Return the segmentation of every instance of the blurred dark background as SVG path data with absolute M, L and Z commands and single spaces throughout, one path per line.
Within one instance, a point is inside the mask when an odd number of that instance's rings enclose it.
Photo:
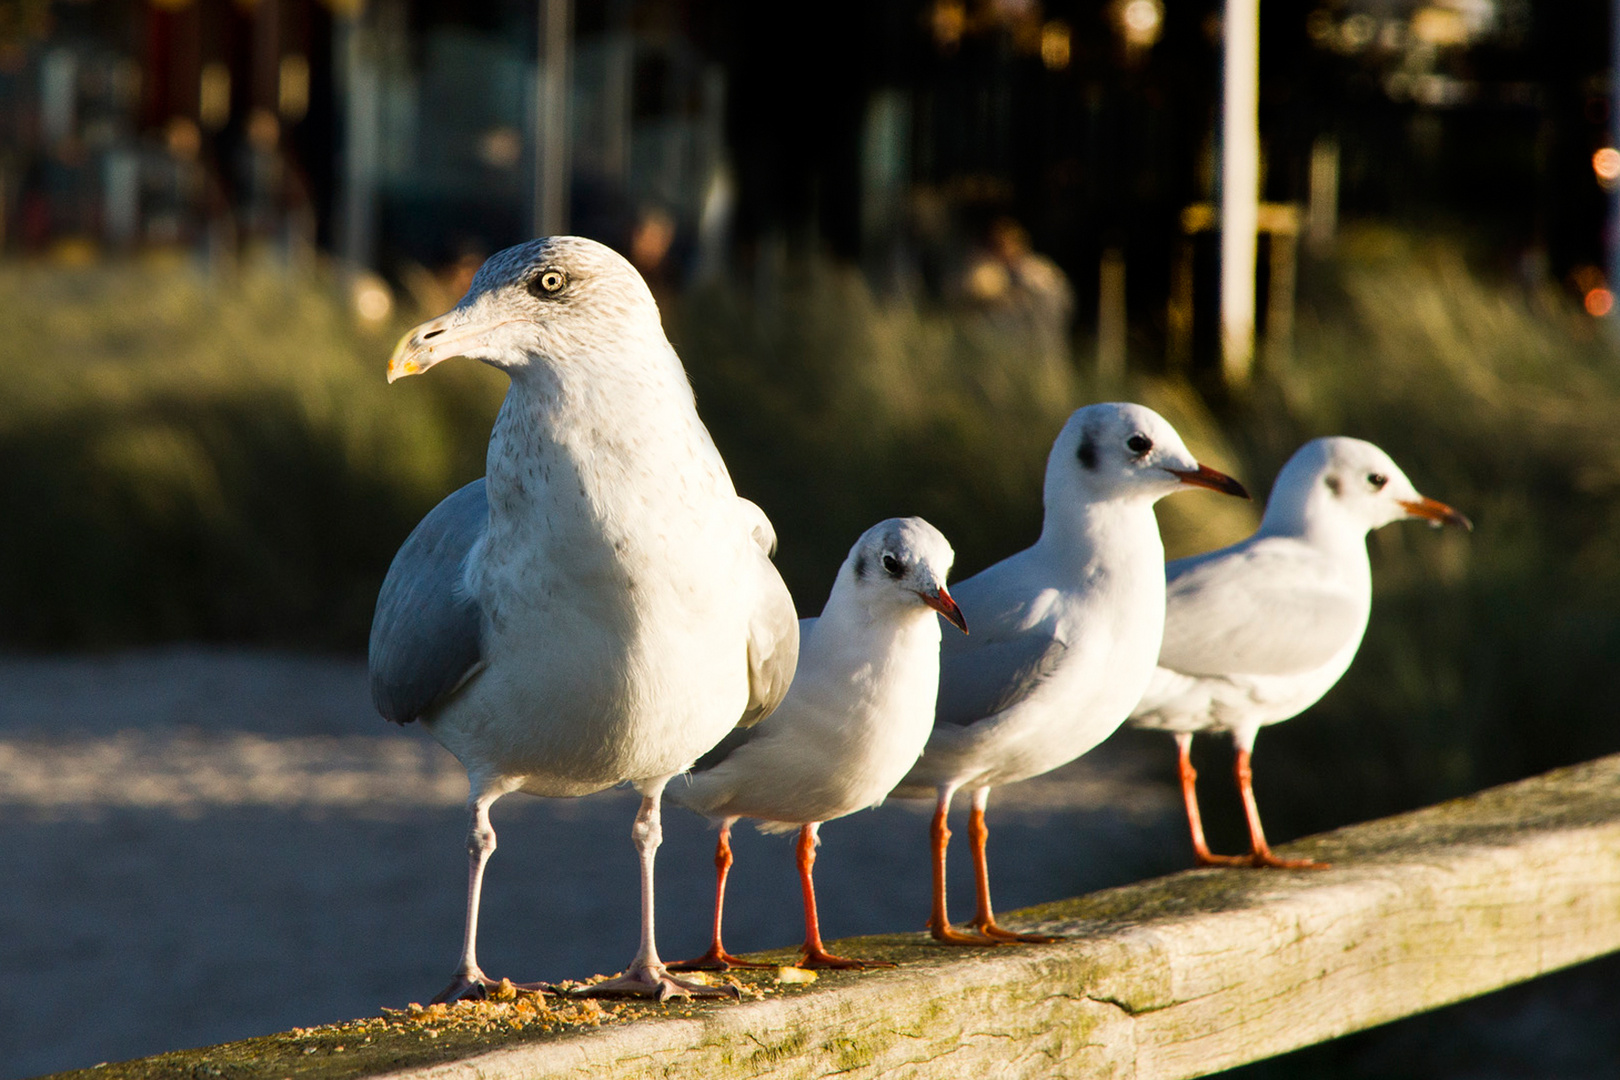
M 1364 820 L 1620 749 L 1612 687 L 1620 641 L 1620 358 L 1611 271 L 1615 183 L 1611 9 L 1595 0 L 1324 0 L 1262 9 L 1260 85 L 1262 192 L 1256 368 L 1246 384 L 1224 381 L 1217 353 L 1221 4 L 1151 0 L 880 0 L 850 9 L 713 0 L 506 0 L 476 5 L 385 0 L 0 0 L 0 476 L 0 646 L 23 658 L 188 644 L 358 656 L 376 592 L 398 542 L 439 497 L 478 473 L 504 380 L 469 363 L 388 389 L 380 374 L 396 334 L 453 304 L 484 256 L 543 231 L 572 230 L 615 244 L 648 276 L 739 489 L 767 509 L 782 536 L 780 561 L 803 612 L 816 611 L 848 543 L 875 519 L 920 512 L 953 539 L 961 577 L 1030 542 L 1039 527 L 1040 465 L 1064 415 L 1087 401 L 1130 396 L 1169 415 L 1197 454 L 1264 492 L 1287 454 L 1314 435 L 1350 434 L 1378 441 L 1426 492 L 1471 514 L 1472 536 L 1393 526 L 1371 537 L 1377 595 L 1368 640 L 1346 680 L 1301 721 L 1266 732 L 1255 765 L 1269 828 L 1278 839 Z M 1528 1005 L 1485 1001 L 1264 1065 L 1267 1075 L 1610 1075 L 1613 1046 L 1591 1043 L 1550 1071 L 1501 1049 L 1483 1063 L 1454 1051 L 1508 1009 L 1529 1046 L 1615 1004 L 1612 965 L 1527 986 Z M 1253 527 L 1251 511 L 1188 495 L 1162 506 L 1172 556 L 1228 543 Z M 1242 843 L 1224 740 L 1199 746 L 1212 841 L 1229 849 Z M 1122 732 L 1117 752 L 1171 762 L 1168 740 Z M 19 838 L 35 810 L 8 794 Z

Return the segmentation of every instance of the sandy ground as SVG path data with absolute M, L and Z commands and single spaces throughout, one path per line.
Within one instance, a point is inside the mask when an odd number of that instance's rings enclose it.
M 456 763 L 418 729 L 389 726 L 371 710 L 360 662 L 183 648 L 98 658 L 0 657 L 0 1045 L 0 1080 L 353 1017 L 431 997 L 448 979 L 458 950 L 464 899 L 465 778 Z M 480 957 L 491 974 L 546 980 L 618 970 L 635 948 L 636 868 L 628 836 L 636 798 L 625 790 L 565 802 L 510 796 L 494 809 L 501 844 L 487 875 Z M 1233 1072 L 1246 1080 L 1286 1077 L 1600 1080 L 1620 1075 L 1620 960 L 1611 958 L 1482 999 Z M 1044 779 L 1005 789 L 991 806 L 997 904 L 1006 909 L 1180 869 L 1190 861 L 1166 739 L 1125 732 L 1086 759 Z M 921 928 L 927 909 L 926 808 L 899 802 L 826 827 L 817 873 L 828 936 Z M 802 932 L 790 840 L 739 829 L 726 941 L 738 951 L 792 945 Z M 660 941 L 668 958 L 699 953 L 705 945 L 712 891 L 712 832 L 701 819 L 672 807 L 658 864 Z M 955 912 L 969 911 L 966 857 L 952 861 Z
M 351 1017 L 431 997 L 450 976 L 459 946 L 465 889 L 465 777 L 456 762 L 418 729 L 390 726 L 372 711 L 360 662 L 184 648 L 95 658 L 0 657 L 0 1017 L 0 1077 L 4 1080 Z M 618 970 L 635 949 L 637 888 L 629 830 L 637 799 L 622 789 L 572 801 L 509 796 L 493 812 L 500 843 L 486 880 L 480 959 L 491 974 L 542 980 Z M 1187 860 L 1167 745 L 1160 755 L 1115 751 L 1014 789 L 991 805 L 998 907 L 1010 908 L 1177 869 Z M 927 915 L 927 807 L 898 802 L 825 828 L 817 871 L 824 929 L 831 937 L 921 927 Z M 726 943 L 737 951 L 791 945 L 802 931 L 790 838 L 738 830 Z M 660 943 L 667 958 L 697 954 L 707 945 L 714 833 L 701 818 L 671 807 L 658 866 Z M 953 861 L 958 914 L 967 914 L 971 896 L 965 855 Z

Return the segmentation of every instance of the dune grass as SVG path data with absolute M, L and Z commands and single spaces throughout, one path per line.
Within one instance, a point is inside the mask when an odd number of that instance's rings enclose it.
M 431 394 L 389 390 L 382 376 L 390 335 L 358 332 L 323 282 L 291 283 L 267 271 L 209 285 L 182 264 L 70 270 L 13 266 L 0 269 L 0 297 L 16 317 L 0 349 L 0 491 L 0 642 L 40 647 L 118 645 L 178 638 L 262 640 L 316 647 L 354 647 L 360 640 L 390 554 L 418 515 L 453 484 L 482 471 L 483 439 L 476 430 L 500 392 L 471 370 L 450 373 Z

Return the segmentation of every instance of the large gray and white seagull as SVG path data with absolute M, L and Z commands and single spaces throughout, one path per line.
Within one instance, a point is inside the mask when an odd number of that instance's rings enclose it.
M 1468 519 L 1447 505 L 1423 496 L 1383 450 L 1358 438 L 1336 437 L 1311 440 L 1294 453 L 1277 477 L 1258 531 L 1236 545 L 1169 563 L 1165 631 L 1158 664 L 1145 695 L 1133 711 L 1132 726 L 1171 731 L 1178 743 L 1180 776 L 1195 854 L 1199 865 L 1244 865 L 1316 869 L 1326 864 L 1275 856 L 1264 836 L 1252 787 L 1251 751 L 1259 728 L 1294 717 L 1321 698 L 1344 674 L 1357 651 L 1369 619 L 1372 587 L 1366 544 L 1368 531 L 1399 520 L 1414 518 L 1472 528 Z M 1218 856 L 1210 853 L 1202 828 L 1189 749 L 1195 732 L 1229 731 L 1235 748 L 1235 773 L 1247 819 L 1251 849 L 1247 856 Z
M 488 259 L 455 309 L 408 332 L 389 361 L 388 380 L 425 371 L 448 357 L 469 356 L 505 370 L 512 382 L 491 433 L 485 477 L 451 494 L 418 525 L 397 554 L 379 596 L 370 642 L 371 686 L 380 713 L 401 724 L 419 720 L 469 771 L 468 916 L 460 967 L 438 1001 L 481 995 L 491 981 L 478 966 L 475 949 L 481 879 L 496 842 L 488 808 L 507 792 L 576 797 L 629 781 L 643 797 L 631 834 L 641 862 L 642 941 L 627 971 L 593 991 L 657 996 L 726 993 L 669 976 L 655 946 L 653 862 L 661 838 L 660 803 L 665 784 L 734 729 L 765 717 L 788 691 L 797 659 L 798 625 L 791 598 L 768 556 L 775 536 L 760 509 L 740 497 L 697 411 L 685 371 L 663 332 L 655 301 L 639 274 L 617 253 L 588 239 L 553 236 L 508 249 Z
M 1159 651 L 1164 615 L 1163 547 L 1152 505 L 1162 497 L 1195 486 L 1247 497 L 1237 481 L 1195 460 L 1171 425 L 1151 409 L 1135 404 L 1104 403 L 1073 412 L 1054 442 L 1044 475 L 1044 525 L 1036 544 L 959 583 L 952 591 L 974 633 L 944 638 L 934 728 L 919 762 L 896 790 L 896 796 L 936 796 L 933 839 L 934 894 L 930 928 L 935 939 L 949 945 L 1052 940 L 1008 931 L 996 923 L 989 895 L 985 813 L 990 788 L 1040 775 L 1088 752 L 1122 724 L 1146 686 Z M 977 882 L 977 910 L 968 934 L 950 927 L 945 898 L 947 815 L 954 792 L 965 787 L 971 794 L 970 830 Z

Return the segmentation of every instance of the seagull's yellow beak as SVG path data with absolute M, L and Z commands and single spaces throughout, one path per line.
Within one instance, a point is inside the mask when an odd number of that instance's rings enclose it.
M 391 355 L 387 370 L 387 379 L 390 384 L 403 377 L 422 373 L 446 358 L 461 353 L 455 346 L 470 343 L 463 340 L 472 335 L 453 333 L 457 313 L 453 311 L 423 323 L 406 333 L 396 345 Z

